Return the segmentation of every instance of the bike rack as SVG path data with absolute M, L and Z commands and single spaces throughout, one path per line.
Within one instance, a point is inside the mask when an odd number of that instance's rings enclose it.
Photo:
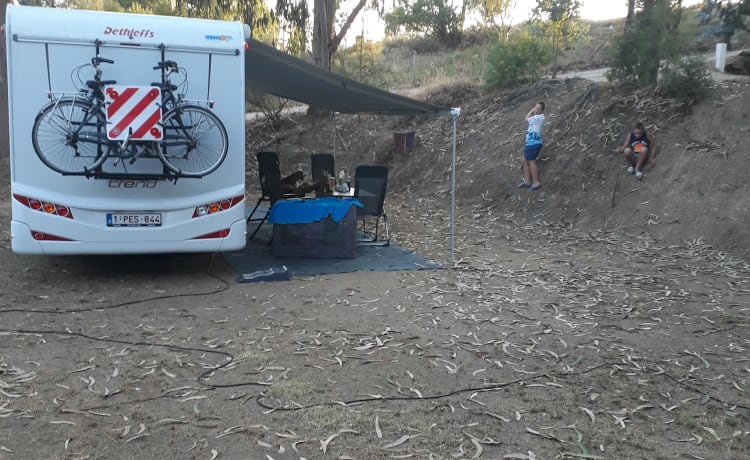
M 82 176 L 87 179 L 147 181 L 169 181 L 176 183 L 179 178 L 199 179 L 211 173 L 201 175 L 176 173 L 164 165 L 162 173 L 122 172 L 103 171 L 101 165 L 94 169 L 77 172 L 62 172 L 62 176 Z M 12 40 L 24 42 L 59 43 L 78 45 L 89 45 L 93 42 L 88 40 L 52 41 L 44 37 L 21 36 L 15 33 Z M 192 52 L 205 52 L 205 48 L 186 49 L 162 44 L 145 46 L 146 48 L 157 49 L 160 53 L 162 62 L 166 62 L 166 53 L 167 49 Z M 99 59 L 100 47 L 104 46 L 119 47 L 117 43 L 103 41 L 96 38 L 93 43 L 96 48 L 96 57 Z M 239 50 L 218 50 L 211 48 L 211 53 L 239 55 Z M 119 157 L 115 156 L 111 158 L 117 161 L 125 161 L 132 157 L 124 156 Z M 161 71 L 162 82 L 164 82 L 167 69 L 163 67 Z M 55 93 L 50 89 L 49 96 L 52 100 L 54 94 L 68 94 L 66 93 Z M 204 101 L 209 107 L 213 108 L 213 101 Z M 124 149 L 130 141 L 129 137 L 123 143 Z M 129 162 L 135 161 L 134 157 Z M 114 62 L 106 60 L 102 62 Z M 78 92 L 70 94 L 81 94 Z M 152 82 L 152 86 L 157 85 Z
M 82 176 L 88 179 L 103 180 L 130 180 L 139 181 L 148 180 L 169 181 L 176 183 L 178 179 L 182 178 L 195 179 L 199 179 L 204 176 L 178 174 L 170 171 L 159 174 L 160 173 L 125 173 L 109 172 L 93 170 L 92 171 L 77 173 L 63 173 L 62 176 Z

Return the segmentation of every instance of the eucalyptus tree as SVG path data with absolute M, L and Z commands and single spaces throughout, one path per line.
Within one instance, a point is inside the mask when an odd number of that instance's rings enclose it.
M 512 13 L 516 6 L 518 0 L 476 0 L 476 9 L 479 13 L 485 26 L 498 29 L 501 40 L 507 42 L 512 22 Z
M 235 20 L 249 25 L 251 30 L 251 36 L 255 38 L 274 39 L 277 23 L 276 18 L 268 8 L 263 0 L 166 0 L 174 2 L 174 14 L 180 16 L 210 19 Z M 122 2 L 131 0 L 118 0 Z
M 452 1 L 448 0 L 400 0 L 391 13 L 385 15 L 386 24 L 389 31 L 394 32 L 400 29 L 410 32 L 422 33 L 433 38 L 439 42 L 448 46 L 454 46 L 459 44 L 463 25 L 460 12 L 455 11 Z M 463 5 L 461 11 L 465 11 Z
M 623 35 L 617 38 L 612 48 L 614 52 L 610 75 L 615 80 L 640 86 L 649 86 L 657 83 L 660 62 L 679 56 L 683 51 L 685 40 L 679 29 L 683 10 L 682 0 L 628 0 L 628 14 Z
M 318 66 L 330 70 L 331 58 L 336 52 L 344 37 L 359 14 L 367 4 L 367 0 L 358 0 L 351 11 L 346 12 L 342 12 L 342 23 L 336 32 L 336 18 L 339 7 L 339 1 L 335 0 L 314 0 L 313 19 L 312 47 L 313 63 Z M 377 9 L 377 0 L 372 3 Z
M 733 3 L 729 1 L 725 2 L 717 0 L 707 0 L 704 3 L 698 18 L 701 24 L 709 24 L 713 19 L 717 19 L 716 24 L 710 24 L 705 31 L 706 35 L 719 37 L 722 42 L 727 44 L 727 49 L 732 49 L 732 38 L 737 30 L 750 30 L 750 0 L 741 0 L 737 3 Z
M 533 19 L 536 24 L 545 37 L 551 37 L 552 41 L 553 55 L 553 72 L 552 77 L 556 78 L 558 52 L 560 45 L 569 46 L 576 40 L 582 36 L 585 31 L 585 25 L 580 16 L 581 0 L 537 0 L 537 5 L 533 13 Z

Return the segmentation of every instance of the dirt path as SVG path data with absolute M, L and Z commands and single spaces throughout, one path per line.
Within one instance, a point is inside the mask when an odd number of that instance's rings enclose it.
M 340 458 L 526 458 L 746 458 L 750 452 L 750 377 L 747 358 L 750 292 L 750 268 L 699 243 L 671 248 L 645 238 L 627 238 L 604 232 L 580 234 L 556 226 L 518 225 L 512 216 L 479 210 L 460 223 L 457 266 L 437 271 L 357 273 L 272 283 L 236 284 L 221 258 L 207 255 L 180 256 L 27 258 L 0 251 L 0 458 L 251 458 L 255 459 Z M 432 210 L 419 227 L 396 226 L 398 242 L 444 263 L 447 247 L 442 206 L 428 201 L 418 208 L 405 202 L 393 202 L 392 221 L 403 223 Z M 8 216 L 1 216 L 0 227 L 7 232 Z
M 569 78 L 584 78 L 599 83 L 603 83 L 608 81 L 607 77 L 610 67 L 604 67 L 606 68 L 591 69 L 582 71 L 568 72 L 559 74 L 558 78 L 562 79 Z M 733 75 L 717 71 L 714 67 L 716 58 L 715 54 L 710 53 L 703 55 L 706 62 L 710 64 L 711 75 L 718 80 L 723 80 L 735 78 L 742 78 L 742 76 Z M 726 54 L 727 59 L 737 56 L 742 51 L 731 51 Z

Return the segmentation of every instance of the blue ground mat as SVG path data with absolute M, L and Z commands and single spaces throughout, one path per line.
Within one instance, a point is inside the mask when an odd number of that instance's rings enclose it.
M 388 246 L 357 246 L 357 256 L 351 259 L 278 258 L 273 255 L 272 249 L 267 240 L 257 238 L 248 241 L 245 249 L 239 251 L 222 253 L 225 259 L 238 275 L 237 282 L 267 281 L 288 279 L 292 276 L 310 276 L 353 272 L 358 271 L 386 271 L 436 269 L 440 266 L 404 249 L 392 244 Z

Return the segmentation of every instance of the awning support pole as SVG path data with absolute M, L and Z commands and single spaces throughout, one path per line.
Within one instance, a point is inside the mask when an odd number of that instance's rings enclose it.
M 454 260 L 455 223 L 455 197 L 456 175 L 456 143 L 457 121 L 460 112 L 460 108 L 454 108 L 452 111 L 452 148 L 451 171 L 451 200 L 450 233 L 450 263 L 453 264 Z
M 334 159 L 335 161 L 336 151 L 336 112 L 332 112 L 333 126 L 333 153 Z M 334 170 L 331 174 L 332 174 L 336 173 L 335 172 Z

